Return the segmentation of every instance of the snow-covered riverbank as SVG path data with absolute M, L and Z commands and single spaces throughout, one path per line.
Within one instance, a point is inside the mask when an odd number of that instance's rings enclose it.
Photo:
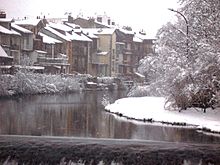
M 92 77 L 91 75 L 85 74 L 73 74 L 69 75 L 59 74 L 55 75 L 47 74 L 40 74 L 24 71 L 19 71 L 15 73 L 17 74 L 12 75 L 4 74 L 0 75 L 0 97 L 16 95 L 25 95 L 40 94 L 63 93 L 73 92 L 90 89 L 96 90 L 100 89 L 104 90 L 107 89 L 111 90 L 124 88 L 123 82 L 119 79 L 115 79 L 114 77 Z
M 164 122 L 175 123 L 184 123 L 188 124 L 193 125 L 201 129 L 202 128 L 209 129 L 214 132 L 220 132 L 220 110 L 218 109 L 213 110 L 208 108 L 207 113 L 203 113 L 203 111 L 201 110 L 195 109 L 193 108 L 182 111 L 181 112 L 177 111 L 168 110 L 164 108 L 165 100 L 164 98 L 160 97 L 131 97 L 129 98 L 125 98 L 117 100 L 115 103 L 106 106 L 105 109 L 111 111 L 109 112 L 117 113 L 117 112 L 124 116 L 128 116 L 137 119 L 151 119 L 154 121 Z

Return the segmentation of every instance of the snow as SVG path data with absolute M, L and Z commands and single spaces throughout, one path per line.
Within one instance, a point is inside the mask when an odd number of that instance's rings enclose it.
M 213 110 L 209 109 L 208 109 L 206 113 L 203 113 L 202 110 L 197 110 L 193 108 L 181 111 L 182 112 L 176 111 L 168 110 L 164 108 L 165 102 L 165 98 L 161 97 L 128 97 L 130 98 L 125 98 L 117 100 L 115 103 L 106 106 L 105 109 L 109 110 L 112 112 L 117 112 L 121 113 L 126 116 L 131 117 L 133 117 L 137 119 L 151 119 L 151 117 L 154 121 L 165 122 L 179 122 L 194 125 L 199 128 L 205 128 L 220 132 L 220 110 L 218 109 Z
M 39 33 L 39 35 L 43 37 L 43 43 L 51 44 L 62 43 L 62 42 L 56 39 L 46 35 L 47 34 Z
M 142 78 L 145 78 L 145 76 L 137 72 L 135 72 L 136 75 Z
M 11 32 L 12 35 L 16 35 L 21 36 L 21 34 L 12 29 Z
M 8 23 L 12 22 L 12 19 L 2 18 L 0 18 L 0 22 L 3 22 Z
M 14 23 L 11 24 L 11 25 L 13 29 L 17 30 L 23 33 L 32 34 L 34 33 L 32 32 L 31 31 L 19 26 Z
M 145 34 L 142 34 L 138 32 L 139 33 L 137 33 L 134 35 L 142 40 L 146 40 L 153 39 L 154 41 L 155 37 Z
M 88 38 L 88 37 L 83 34 L 79 35 L 73 32 L 71 33 L 73 34 L 69 34 L 68 32 L 66 32 L 66 36 L 70 37 L 68 38 L 72 40 L 79 41 L 92 42 L 92 40 Z
M 0 25 L 0 33 L 8 34 L 12 34 L 12 32 L 8 29 L 7 29 L 4 27 Z
M 38 24 L 41 20 L 42 19 L 27 19 L 23 20 L 15 21 L 15 24 L 20 25 L 26 25 L 37 26 Z
M 69 32 L 73 30 L 72 28 L 66 25 L 59 23 L 54 23 L 50 22 L 49 25 L 51 28 L 64 31 L 67 32 Z
M 34 50 L 38 53 L 43 54 L 47 54 L 47 52 L 46 51 L 38 50 Z
M 48 26 L 47 26 L 43 28 L 45 28 L 45 29 L 52 33 L 56 35 L 64 40 L 69 41 L 71 41 L 71 39 L 67 36 L 60 33 L 52 28 Z
M 136 36 L 134 36 L 133 39 L 134 42 L 142 43 L 144 41 L 141 39 Z
M 80 29 L 81 27 L 80 26 L 73 23 L 70 23 L 66 22 L 65 24 L 70 27 L 74 29 L 75 30 L 76 29 Z
M 134 35 L 135 33 L 135 32 L 131 30 L 131 31 L 121 28 L 119 28 L 120 31 L 126 34 Z
M 88 33 L 91 33 L 95 35 L 101 34 L 104 35 L 111 35 L 115 32 L 115 28 L 83 28 L 83 32 L 84 31 Z
M 100 52 L 96 54 L 99 55 L 103 55 L 104 56 L 108 54 L 108 52 Z
M 0 57 L 10 58 L 14 58 L 7 55 L 7 54 L 1 46 L 0 44 Z

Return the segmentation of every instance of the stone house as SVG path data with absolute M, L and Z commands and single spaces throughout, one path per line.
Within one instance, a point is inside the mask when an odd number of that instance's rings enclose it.
M 32 64 L 31 61 L 31 55 L 33 51 L 33 39 L 34 37 L 33 32 L 15 24 L 16 23 L 12 23 L 11 26 L 12 29 L 17 32 L 21 34 L 20 43 L 20 47 L 21 55 L 20 59 L 21 61 L 20 63 L 21 65 L 25 63 L 25 59 L 29 59 L 30 60 L 30 64 Z
M 116 34 L 117 32 L 117 40 L 116 38 L 117 43 L 122 43 L 124 44 L 123 49 L 123 51 L 121 52 L 123 56 L 122 57 L 122 61 L 120 61 L 119 66 L 119 75 L 126 76 L 131 76 L 133 74 L 133 70 L 135 61 L 134 56 L 135 58 L 135 55 L 133 51 L 133 46 L 132 48 L 133 42 L 134 33 L 135 32 L 124 29 L 120 28 L 122 29 L 117 29 Z
M 92 72 L 97 72 L 95 73 L 99 76 L 115 76 L 117 75 L 116 64 L 116 33 L 114 28 L 103 28 L 99 29 L 95 28 L 85 28 L 84 27 L 83 32 L 89 34 L 93 34 L 97 36 L 98 38 L 96 39 L 97 45 L 97 52 L 92 54 Z
M 13 57 L 13 64 L 19 64 L 20 62 L 20 42 L 21 34 L 17 32 L 12 29 L 11 30 L 11 26 L 12 20 L 11 19 L 1 18 L 0 19 L 0 44 L 4 50 L 6 52 L 8 56 Z

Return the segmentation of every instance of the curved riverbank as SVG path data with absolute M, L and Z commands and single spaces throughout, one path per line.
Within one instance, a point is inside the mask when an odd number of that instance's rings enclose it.
M 184 162 L 191 162 L 194 164 L 198 164 L 202 162 L 202 164 L 220 164 L 220 145 L 206 144 L 175 143 L 154 141 L 115 140 L 105 139 L 70 138 L 60 137 L 39 137 L 17 136 L 6 136 L 0 135 L 0 165 L 8 159 L 9 163 L 11 159 L 21 164 L 23 163 L 28 164 L 62 164 L 62 162 L 80 162 L 83 164 L 98 164 L 100 161 L 104 164 L 110 164 L 113 162 L 125 165 L 129 165 L 133 164 L 137 165 L 146 164 L 150 165 L 161 164 L 173 165 L 184 164 Z

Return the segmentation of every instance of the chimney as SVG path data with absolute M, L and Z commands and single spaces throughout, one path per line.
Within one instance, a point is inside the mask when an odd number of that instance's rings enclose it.
M 69 23 L 73 23 L 73 17 L 70 15 L 68 15 L 68 21 Z
M 0 18 L 6 18 L 6 13 L 5 12 L 0 10 Z

